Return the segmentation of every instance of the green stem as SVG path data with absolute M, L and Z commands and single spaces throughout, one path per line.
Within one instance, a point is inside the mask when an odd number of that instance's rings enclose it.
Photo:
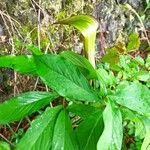
M 96 67 L 95 60 L 95 47 L 96 33 L 91 33 L 89 36 L 84 39 L 84 47 L 85 53 L 87 58 L 94 68 Z

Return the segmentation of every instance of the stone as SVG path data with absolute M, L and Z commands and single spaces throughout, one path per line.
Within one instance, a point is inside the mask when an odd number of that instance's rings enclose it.
M 0 23 L 0 36 L 3 36 L 4 34 L 3 27 Z
M 93 13 L 94 17 L 98 20 L 99 24 L 99 32 L 103 33 L 103 34 L 105 41 L 105 48 L 113 46 L 113 44 L 119 35 L 122 31 L 125 24 L 125 18 L 123 14 L 123 13 L 120 8 L 115 1 L 109 0 L 101 0 L 96 6 Z

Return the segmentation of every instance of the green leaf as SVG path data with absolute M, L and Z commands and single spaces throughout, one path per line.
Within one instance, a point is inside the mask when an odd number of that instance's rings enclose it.
M 69 106 L 67 107 L 69 108 L 67 108 L 69 112 L 75 113 L 77 115 L 84 119 L 97 112 L 98 110 L 99 112 L 99 108 L 94 107 L 89 105 L 81 104 L 73 104 Z
M 99 101 L 99 98 L 96 92 L 91 88 L 86 79 L 78 69 L 78 68 L 69 61 L 65 60 L 65 59 L 58 55 L 43 55 L 41 56 L 35 56 L 36 63 L 38 68 L 38 73 L 42 80 L 51 88 L 58 92 L 61 96 L 66 97 L 72 100 L 90 101 L 91 102 L 95 101 Z
M 108 73 L 105 69 L 99 68 L 100 69 L 96 70 L 98 79 L 100 86 L 100 94 L 103 96 L 107 94 L 107 88 L 110 84 L 111 83 L 112 85 L 111 80 L 111 79 Z
M 107 49 L 106 54 L 102 57 L 101 61 L 105 63 L 109 63 L 111 67 L 114 65 L 116 65 L 119 61 L 119 53 L 117 49 L 117 48 L 114 47 L 112 48 Z
M 127 51 L 129 52 L 134 51 L 139 49 L 140 45 L 140 41 L 139 34 L 135 33 L 133 33 L 129 36 L 128 40 L 129 40 L 127 47 Z
M 75 138 L 73 136 L 73 131 L 70 119 L 66 111 L 64 110 L 62 110 L 59 115 L 56 122 L 54 129 L 52 145 L 52 150 L 78 150 L 78 146 L 76 142 L 75 143 Z
M 143 142 L 141 148 L 141 150 L 149 150 L 150 146 L 150 120 L 148 119 L 144 119 L 144 123 L 146 130 L 146 134 Z
M 143 66 L 144 66 L 145 63 L 143 58 L 140 56 L 135 57 L 132 61 L 136 63 L 134 64 L 137 64 Z
M 145 136 L 145 129 L 142 121 L 140 120 L 136 122 L 135 121 L 134 127 L 135 125 L 135 137 L 140 137 L 138 138 L 143 139 Z
M 31 126 L 28 130 L 25 135 L 21 140 L 16 146 L 16 150 L 50 150 L 52 146 L 52 142 L 54 133 L 54 128 L 57 117 L 59 114 L 62 108 L 62 106 L 58 106 L 53 108 L 48 108 L 44 113 L 35 120 L 32 122 Z
M 104 130 L 97 144 L 97 149 L 100 150 L 121 150 L 122 144 L 123 135 L 122 122 L 122 118 L 120 110 L 117 108 L 115 106 L 112 102 L 109 101 L 103 113 L 104 125 Z
M 84 47 L 87 56 L 89 60 L 93 66 L 94 68 L 95 66 L 95 57 L 94 59 L 95 51 L 95 46 L 96 32 L 98 27 L 98 23 L 93 17 L 85 15 L 76 15 L 78 16 L 73 16 L 64 20 L 57 22 L 60 24 L 62 24 L 71 25 L 78 29 L 82 34 L 84 38 L 84 45 L 85 49 Z
M 100 67 L 97 71 L 98 79 L 99 77 L 100 82 L 103 81 L 106 86 L 109 86 L 112 82 L 111 81 L 112 79 L 110 77 L 108 73 L 105 69 L 101 68 Z
M 0 141 L 0 150 L 10 150 L 10 148 L 9 144 L 3 141 Z
M 38 74 L 36 72 L 36 65 L 35 65 L 33 57 L 30 55 L 26 55 L 14 56 L 8 55 L 10 56 L 0 56 L 0 67 L 4 67 L 13 69 L 20 73 L 26 74 L 30 74 L 34 75 Z
M 146 59 L 146 64 L 145 64 L 147 68 L 150 68 L 150 54 L 149 54 Z
M 141 70 L 135 74 L 136 78 L 141 81 L 148 82 L 146 81 L 150 80 L 150 72 Z
M 125 108 L 123 108 L 121 109 L 122 117 L 123 118 L 125 119 L 123 120 L 129 120 L 133 122 L 140 122 L 140 119 L 137 113 L 135 113 L 129 109 Z
M 149 102 L 150 94 L 150 90 L 145 86 L 140 83 L 132 83 L 129 85 L 127 85 L 123 87 L 118 86 L 114 95 L 110 96 L 111 98 L 112 99 L 116 101 L 117 103 L 130 109 L 139 113 L 140 114 L 150 114 L 150 100 Z
M 97 78 L 95 70 L 93 67 L 86 58 L 78 54 L 71 51 L 65 51 L 61 53 L 61 57 L 62 56 L 66 59 L 68 60 L 75 65 L 78 66 L 78 67 L 84 75 L 86 75 L 89 79 L 93 78 Z
M 150 0 L 146 0 L 147 5 L 149 2 L 150 4 Z
M 79 146 L 81 150 L 96 150 L 96 146 L 99 138 L 103 130 L 103 124 L 102 111 L 99 110 L 94 113 L 90 115 L 85 119 L 79 125 L 76 129 L 75 131 L 77 138 Z
M 143 138 L 145 134 L 144 132 L 145 132 L 143 123 L 142 119 L 140 115 L 126 108 L 121 108 L 122 118 L 125 118 L 123 119 L 128 121 L 126 121 L 127 123 L 130 119 L 131 122 L 129 123 L 132 123 L 134 127 L 135 133 L 135 137 L 137 137 L 141 139 L 143 139 Z M 133 123 L 134 121 L 134 125 Z
M 150 1 L 148 0 L 146 0 L 147 4 L 147 6 L 145 10 L 145 11 L 150 8 Z
M 22 119 L 23 118 L 28 115 L 33 114 L 31 113 L 35 112 L 46 105 L 51 101 L 58 97 L 58 94 L 54 93 L 44 92 L 29 92 L 21 94 L 18 96 L 14 97 L 9 100 L 5 101 L 4 103 L 0 104 L 0 124 L 5 124 Z
M 146 84 L 147 87 L 150 88 L 150 79 L 149 79 Z
M 32 51 L 33 54 L 38 55 L 42 55 L 43 54 L 39 48 L 33 45 L 28 45 L 27 48 Z

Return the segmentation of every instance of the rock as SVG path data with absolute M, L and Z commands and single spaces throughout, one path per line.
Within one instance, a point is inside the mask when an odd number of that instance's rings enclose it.
M 0 25 L 0 36 L 3 36 L 4 34 L 3 28 L 1 24 Z
M 141 24 L 136 14 L 131 11 L 124 9 L 123 8 L 123 4 L 128 4 L 140 15 L 141 11 L 143 13 L 145 8 L 144 7 L 144 0 L 100 0 L 96 6 L 95 6 L 93 14 L 98 21 L 99 23 L 99 29 L 100 35 L 97 37 L 100 39 L 96 40 L 100 43 L 97 43 L 98 51 L 102 52 L 103 55 L 104 48 L 113 47 L 116 40 L 120 34 L 123 34 L 124 38 L 128 39 L 127 38 L 128 35 L 133 32 L 138 31 L 141 29 Z M 148 17 L 150 16 L 148 14 L 146 18 L 143 22 L 145 25 L 146 29 L 149 29 L 150 25 Z
M 119 35 L 122 31 L 125 24 L 125 18 L 123 14 L 123 13 L 120 8 L 116 3 L 115 1 L 109 0 L 101 0 L 95 8 L 93 14 L 98 21 L 99 23 L 99 32 L 102 32 L 105 40 L 105 47 L 109 47 L 113 46 L 113 44 Z

